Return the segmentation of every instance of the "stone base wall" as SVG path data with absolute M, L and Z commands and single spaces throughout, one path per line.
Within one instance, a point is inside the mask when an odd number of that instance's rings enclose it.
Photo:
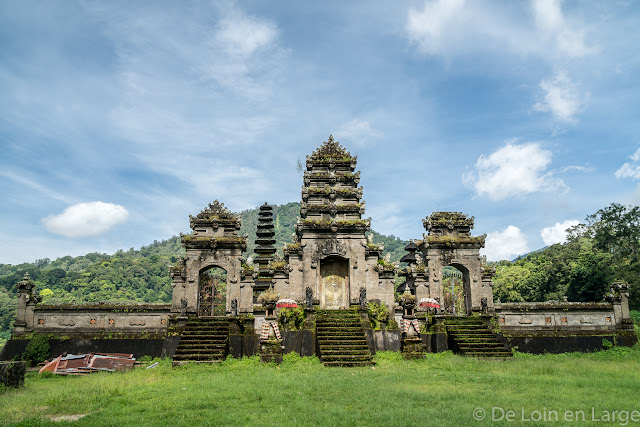
M 608 342 L 614 345 L 625 346 L 632 346 L 639 341 L 633 329 L 633 321 L 622 316 L 624 312 L 619 305 L 606 303 L 562 303 L 548 302 L 546 303 L 518 303 L 496 304 L 495 309 L 497 320 L 494 330 L 502 335 L 504 342 L 522 352 L 538 354 L 542 353 L 587 352 L 602 350 Z
M 136 359 L 144 356 L 157 357 L 170 357 L 174 355 L 178 337 L 158 337 L 156 338 L 120 338 L 116 339 L 102 338 L 74 338 L 66 339 L 52 338 L 49 340 L 50 350 L 48 358 L 52 358 L 57 357 L 64 353 L 72 354 L 97 353 L 132 353 Z M 17 337 L 13 337 L 5 345 L 0 354 L 0 360 L 11 360 L 21 355 L 24 351 L 30 340 Z
M 19 335 L 27 333 L 52 334 L 64 336 L 89 336 L 93 334 L 125 334 L 129 335 L 154 334 L 165 334 L 169 324 L 171 312 L 171 305 L 161 304 L 127 306 L 89 305 L 47 306 L 35 307 L 26 322 L 26 327 Z

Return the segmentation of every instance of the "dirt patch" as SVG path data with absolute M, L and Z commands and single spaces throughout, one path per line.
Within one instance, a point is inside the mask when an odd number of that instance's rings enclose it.
M 88 413 L 84 413 L 86 414 L 71 414 L 67 415 L 51 416 L 47 416 L 48 419 L 53 422 L 70 421 L 76 421 L 90 414 Z

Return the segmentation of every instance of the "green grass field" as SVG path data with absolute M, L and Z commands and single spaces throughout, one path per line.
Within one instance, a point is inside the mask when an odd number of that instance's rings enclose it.
M 632 424 L 633 411 L 640 411 L 640 346 L 632 348 L 617 348 L 593 354 L 570 354 L 535 356 L 519 354 L 512 360 L 480 360 L 456 356 L 449 353 L 435 354 L 418 361 L 403 361 L 397 353 L 378 353 L 375 368 L 324 368 L 317 359 L 287 355 L 283 364 L 278 366 L 261 364 L 256 358 L 226 361 L 219 365 L 171 368 L 169 361 L 161 361 L 159 367 L 149 370 L 137 368 L 128 372 L 95 374 L 79 377 L 41 376 L 29 372 L 22 389 L 2 389 L 0 396 L 0 419 L 6 425 L 43 425 L 54 424 L 50 419 L 59 416 L 89 414 L 74 422 L 79 425 L 120 426 L 151 425 L 177 426 L 188 425 L 441 425 L 489 425 L 493 424 L 530 425 L 537 417 L 549 419 L 557 425 L 577 425 L 564 417 L 584 416 L 585 422 L 602 421 L 616 410 L 614 425 L 621 425 Z

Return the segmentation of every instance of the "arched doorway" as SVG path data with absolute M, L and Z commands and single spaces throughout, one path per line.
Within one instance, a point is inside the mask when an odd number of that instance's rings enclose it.
M 198 317 L 204 317 L 226 315 L 227 276 L 227 271 L 220 267 L 215 266 L 201 270 L 199 277 L 198 308 Z
M 335 256 L 324 258 L 320 263 L 321 285 L 321 307 L 325 309 L 344 309 L 348 308 L 349 294 L 348 296 L 349 282 L 349 260 Z
M 446 314 L 459 316 L 469 314 L 471 310 L 469 280 L 469 274 L 467 269 L 463 265 L 451 264 L 453 265 L 445 266 L 442 270 L 443 304 Z

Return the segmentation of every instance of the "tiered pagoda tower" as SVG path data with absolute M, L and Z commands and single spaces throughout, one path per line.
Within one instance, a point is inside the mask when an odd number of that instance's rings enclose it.
M 391 306 L 393 302 L 393 285 L 386 281 L 383 287 L 378 272 L 378 261 L 383 248 L 368 243 L 365 234 L 370 228 L 371 220 L 362 218 L 366 205 L 362 198 L 362 188 L 358 186 L 361 174 L 355 171 L 357 158 L 348 152 L 331 137 L 307 158 L 299 220 L 296 226 L 296 242 L 285 247 L 284 253 L 289 265 L 289 287 L 282 292 L 296 299 L 304 299 L 306 287 L 310 289 L 315 302 L 325 309 L 344 309 L 358 302 L 363 291 L 368 299 L 380 299 Z
M 273 208 L 266 203 L 260 207 L 258 217 L 256 246 L 254 251 L 257 255 L 254 260 L 256 267 L 256 275 L 254 287 L 254 303 L 257 303 L 257 299 L 260 293 L 267 289 L 274 283 L 273 278 L 273 271 L 269 265 L 276 251 L 274 245 L 276 241 L 274 237 L 275 235 L 273 220 Z

